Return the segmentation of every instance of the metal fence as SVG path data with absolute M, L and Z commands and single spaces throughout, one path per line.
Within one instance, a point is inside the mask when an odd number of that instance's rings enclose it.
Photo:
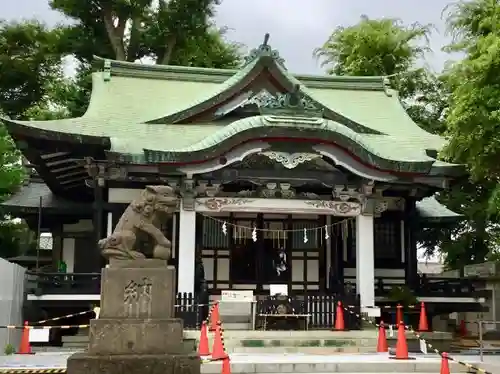
M 200 328 L 203 320 L 207 318 L 209 309 L 209 305 L 198 302 L 198 298 L 191 293 L 179 293 L 176 295 L 176 299 L 175 314 L 176 318 L 182 318 L 184 321 L 184 328 L 192 329 L 196 329 Z
M 0 325 L 22 325 L 22 310 L 24 299 L 24 288 L 25 270 L 23 267 L 0 258 L 0 288 Z M 0 349 L 4 349 L 7 344 L 11 344 L 15 347 L 19 346 L 21 335 L 21 330 L 5 329 L 0 329 Z
M 331 329 L 334 325 L 337 312 L 337 306 L 340 301 L 346 329 L 351 330 L 356 330 L 361 328 L 360 317 L 360 305 L 359 298 L 355 296 L 338 295 L 337 294 L 326 294 L 298 295 L 284 298 L 279 296 L 275 297 L 268 297 L 258 300 L 257 305 L 257 315 L 282 314 L 288 313 L 307 316 L 308 326 L 303 326 L 310 329 Z M 257 319 L 257 326 L 261 325 Z
M 334 325 L 337 309 L 337 303 L 340 301 L 347 309 L 342 308 L 346 329 L 353 330 L 361 329 L 360 312 L 360 305 L 358 297 L 351 297 L 328 294 L 316 294 L 314 295 L 300 295 L 279 299 L 269 296 L 259 297 L 256 303 L 256 312 L 257 316 L 256 327 L 260 328 L 261 324 L 258 316 L 265 314 L 278 314 L 284 311 L 288 313 L 300 315 L 308 315 L 308 328 L 313 329 L 331 329 Z M 198 303 L 196 298 L 190 293 L 179 293 L 176 298 L 176 317 L 184 319 L 184 328 L 196 329 L 200 327 L 203 320 L 208 317 L 209 305 Z

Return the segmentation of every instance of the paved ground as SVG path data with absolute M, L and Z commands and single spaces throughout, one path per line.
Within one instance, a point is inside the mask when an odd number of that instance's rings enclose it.
M 342 355 L 323 356 L 302 354 L 260 354 L 256 355 L 246 354 L 231 354 L 231 362 L 234 364 L 277 364 L 286 363 L 290 364 L 311 363 L 353 363 L 361 361 L 365 363 L 377 363 L 398 362 L 393 360 L 388 359 L 387 355 L 364 354 Z M 67 358 L 73 353 L 69 352 L 54 353 L 56 352 L 48 352 L 46 353 L 37 353 L 33 355 L 22 355 L 0 356 L 0 369 L 13 368 L 65 368 Z M 433 355 L 429 355 L 425 356 L 419 355 L 414 362 L 429 363 L 440 362 L 440 357 Z M 479 363 L 479 356 L 452 356 L 456 359 L 472 364 Z M 500 368 L 500 356 L 484 356 L 484 363 L 496 365 Z

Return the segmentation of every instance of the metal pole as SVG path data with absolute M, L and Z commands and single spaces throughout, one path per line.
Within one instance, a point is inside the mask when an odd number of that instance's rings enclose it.
M 479 322 L 479 345 L 480 361 L 483 362 L 483 332 L 482 330 L 483 322 L 481 319 Z
M 36 271 L 38 271 L 39 267 L 40 243 L 41 245 L 41 227 L 42 221 L 41 223 L 42 215 L 42 208 L 43 198 L 44 197 L 40 196 L 39 201 L 38 217 L 37 238 L 36 260 Z
M 252 300 L 251 305 L 252 324 L 252 330 L 255 330 L 256 324 L 256 314 L 257 304 L 257 300 Z

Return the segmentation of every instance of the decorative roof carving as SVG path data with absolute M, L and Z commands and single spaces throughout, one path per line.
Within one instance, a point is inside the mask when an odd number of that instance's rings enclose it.
M 262 115 L 282 115 L 289 116 L 312 117 L 323 117 L 323 109 L 311 98 L 302 92 L 298 83 L 292 92 L 282 93 L 278 94 L 275 96 L 271 94 L 266 90 L 260 92 L 247 101 L 248 104 L 256 104 Z
M 196 201 L 197 205 L 204 205 L 207 209 L 215 211 L 219 211 L 225 207 L 230 206 L 239 206 L 247 204 L 253 201 L 252 200 L 241 198 L 211 198 L 207 200 L 198 201 L 200 200 Z
M 291 199 L 297 197 L 294 189 L 289 188 L 292 186 L 288 183 L 267 183 L 266 187 L 262 189 L 258 192 L 259 197 L 268 198 L 276 198 Z
M 264 41 L 258 48 L 252 49 L 248 55 L 244 59 L 243 68 L 249 64 L 257 59 L 264 57 L 269 57 L 275 60 L 280 66 L 286 70 L 285 64 L 285 60 L 280 56 L 278 51 L 273 49 L 268 43 L 270 35 L 269 33 L 266 33 L 264 37 Z
M 313 160 L 322 156 L 315 153 L 293 153 L 291 154 L 286 152 L 270 151 L 265 152 L 261 152 L 260 154 L 265 156 L 272 160 L 273 160 L 281 164 L 288 169 L 293 169 L 299 165 L 305 162 Z
M 332 201 L 322 200 L 316 201 L 313 200 L 309 201 L 305 201 L 305 204 L 313 207 L 319 209 L 326 209 L 331 210 L 332 214 L 336 216 L 355 216 L 361 214 L 361 204 L 356 202 Z

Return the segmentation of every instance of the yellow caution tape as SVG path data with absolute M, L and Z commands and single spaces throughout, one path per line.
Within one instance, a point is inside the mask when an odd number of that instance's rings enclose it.
M 90 326 L 89 324 L 86 324 L 82 325 L 68 325 L 48 326 L 34 326 L 26 325 L 22 326 L 10 325 L 6 325 L 0 326 L 0 328 L 13 329 L 31 329 L 42 330 L 59 329 L 80 328 L 89 328 Z
M 65 368 L 54 368 L 50 369 L 50 368 L 46 369 L 40 368 L 14 368 L 10 369 L 0 369 L 0 373 L 9 374 L 22 374 L 20 373 L 31 374 L 42 373 L 51 374 L 62 373 L 66 373 L 67 369 Z
M 461 361 L 455 359 L 446 354 L 443 357 L 443 353 L 434 347 L 429 343 L 417 332 L 410 326 L 405 325 L 405 329 L 413 333 L 418 340 L 423 342 L 428 348 L 432 350 L 438 355 L 449 360 L 457 363 L 468 368 L 469 370 L 473 370 L 480 373 L 487 374 L 492 374 L 492 373 L 480 368 L 474 366 L 468 363 Z M 373 321 L 359 314 L 354 312 L 348 307 L 344 307 L 344 310 L 361 319 L 366 322 L 370 323 L 378 328 L 381 326 Z

